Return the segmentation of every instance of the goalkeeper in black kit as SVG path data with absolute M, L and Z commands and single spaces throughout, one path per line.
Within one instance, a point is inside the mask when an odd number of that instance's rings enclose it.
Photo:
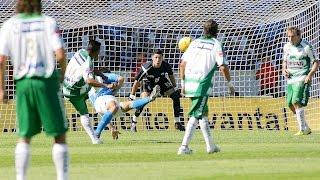
M 158 50 L 153 53 L 152 57 L 152 61 L 146 62 L 148 63 L 143 64 L 134 81 L 129 98 L 134 101 L 135 97 L 135 94 L 142 83 L 142 90 L 141 97 L 149 96 L 154 86 L 159 85 L 161 90 L 160 93 L 164 96 L 169 96 L 173 101 L 173 105 L 175 125 L 175 129 L 182 131 L 186 130 L 183 125 L 180 121 L 180 93 L 176 87 L 176 83 L 171 66 L 165 61 L 163 61 L 163 52 L 160 50 Z M 136 132 L 136 128 L 137 118 L 142 113 L 143 107 L 141 109 L 137 109 L 133 117 L 131 125 L 131 131 Z

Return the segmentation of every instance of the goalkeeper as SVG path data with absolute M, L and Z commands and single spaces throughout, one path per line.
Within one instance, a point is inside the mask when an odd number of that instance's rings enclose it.
M 99 87 L 103 87 L 108 85 L 99 82 L 95 80 L 94 76 L 93 63 L 93 59 L 97 59 L 100 49 L 101 43 L 94 40 L 90 40 L 87 49 L 82 49 L 75 53 L 69 62 L 66 69 L 65 76 L 63 84 L 63 94 L 67 100 L 71 102 L 80 115 L 81 123 L 86 132 L 90 137 L 93 144 L 98 144 L 102 143 L 96 136 L 95 134 L 89 118 L 87 105 L 86 104 L 86 99 L 88 99 L 88 91 L 90 90 L 90 86 Z M 99 70 L 95 72 L 99 74 Z
M 218 24 L 213 20 L 208 20 L 204 25 L 204 36 L 197 39 L 192 42 L 191 43 L 181 59 L 180 70 L 180 75 L 182 82 L 182 93 L 187 97 L 191 97 L 192 105 L 189 114 L 190 118 L 187 124 L 182 144 L 178 151 L 178 154 L 190 154 L 192 151 L 188 146 L 191 140 L 191 138 L 197 126 L 198 120 L 206 145 L 206 149 L 208 153 L 220 152 L 219 146 L 214 145 L 208 121 L 208 108 L 207 103 L 209 92 L 212 92 L 212 79 L 215 71 L 219 68 L 222 74 L 228 82 L 229 90 L 232 95 L 234 92 L 234 88 L 230 81 L 231 80 L 229 70 L 222 46 L 220 42 L 216 38 L 218 30 Z
M 149 97 L 138 99 L 133 101 L 119 102 L 114 95 L 118 89 L 122 86 L 124 78 L 123 77 L 113 73 L 103 73 L 103 78 L 97 77 L 98 81 L 102 82 L 109 85 L 106 87 L 96 89 L 92 87 L 89 93 L 89 98 L 95 109 L 97 113 L 103 114 L 101 120 L 99 123 L 95 132 L 99 139 L 104 128 L 110 123 L 112 119 L 123 114 L 123 112 L 126 112 L 132 109 L 137 109 L 142 107 L 146 105 L 150 102 L 154 100 L 158 96 L 160 92 L 160 86 L 155 86 Z M 116 139 L 118 138 L 118 132 L 113 127 L 111 130 L 113 138 Z
M 173 74 L 171 66 L 167 62 L 163 61 L 163 52 L 160 50 L 155 51 L 152 56 L 152 61 L 144 64 L 143 65 L 135 78 L 134 84 L 133 84 L 129 98 L 134 101 L 135 97 L 135 93 L 143 80 L 143 91 L 141 94 L 142 98 L 148 96 L 156 85 L 159 85 L 161 90 L 161 95 L 165 95 L 170 97 L 173 101 L 174 118 L 175 122 L 175 127 L 177 130 L 184 131 L 185 129 L 180 120 L 180 108 L 181 110 L 180 101 L 180 93 L 176 87 L 176 83 Z M 141 108 L 137 109 L 133 117 L 131 126 L 131 130 L 136 133 L 136 128 L 137 118 L 141 113 L 143 109 L 143 105 Z

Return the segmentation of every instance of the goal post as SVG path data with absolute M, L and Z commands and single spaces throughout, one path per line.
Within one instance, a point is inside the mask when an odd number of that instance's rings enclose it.
M 164 50 L 164 60 L 170 63 L 173 69 L 178 85 L 180 85 L 178 70 L 181 54 L 176 46 L 180 38 L 187 36 L 198 39 L 202 34 L 202 24 L 211 17 L 219 22 L 218 39 L 223 43 L 231 72 L 232 80 L 238 96 L 229 96 L 224 78 L 217 71 L 214 77 L 214 82 L 212 95 L 209 99 L 209 119 L 211 127 L 218 130 L 281 130 L 296 131 L 297 124 L 293 114 L 287 107 L 284 94 L 286 83 L 281 73 L 282 49 L 287 40 L 285 29 L 290 26 L 296 26 L 302 30 L 302 37 L 311 43 L 318 59 L 320 50 L 320 1 L 295 1 L 295 5 L 288 5 L 287 2 L 262 0 L 246 2 L 240 1 L 217 2 L 197 1 L 119 1 L 59 0 L 57 1 L 43 1 L 43 12 L 57 19 L 60 27 L 68 59 L 78 50 L 86 47 L 89 39 L 94 38 L 102 43 L 99 59 L 93 62 L 96 67 L 107 67 L 112 71 L 125 77 L 125 82 L 117 95 L 123 101 L 129 95 L 133 81 L 134 72 L 143 57 L 149 61 L 154 50 L 159 49 Z M 147 106 L 138 121 L 138 130 L 151 130 L 155 131 L 174 130 L 174 123 L 172 103 L 170 98 L 164 97 L 158 99 Z M 9 104 L 0 104 L 0 132 L 12 132 L 16 129 L 15 103 L 14 92 L 15 88 L 12 76 L 12 67 L 9 63 L 9 68 L 6 75 L 7 81 L 6 87 L 10 99 Z M 319 71 L 317 71 L 313 78 L 309 103 L 306 109 L 306 118 L 314 132 L 320 130 L 320 124 L 318 120 L 320 113 L 320 94 Z M 267 92 L 260 92 L 261 77 L 258 73 L 263 61 L 269 61 L 274 67 L 272 75 L 268 80 L 276 83 L 275 88 L 266 87 Z M 79 116 L 70 103 L 65 101 L 70 130 L 75 131 L 82 130 Z M 5 0 L 0 8 L 1 13 L 0 24 L 14 14 L 14 1 Z M 133 111 L 113 121 L 117 128 L 123 130 L 130 130 L 130 119 Z M 190 101 L 182 97 L 181 101 L 183 118 L 181 120 L 187 121 Z M 88 107 L 95 124 L 100 120 L 90 104 Z

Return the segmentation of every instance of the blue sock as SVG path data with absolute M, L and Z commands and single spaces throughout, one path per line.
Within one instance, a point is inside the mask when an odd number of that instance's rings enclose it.
M 144 107 L 144 106 L 150 102 L 150 98 L 148 97 L 144 98 L 141 98 L 133 101 L 131 105 L 132 107 L 130 108 L 135 109 L 140 109 Z
M 97 128 L 95 132 L 98 135 L 96 136 L 100 136 L 100 135 L 103 130 L 112 119 L 113 115 L 112 112 L 108 111 L 102 116 L 101 120 L 98 124 Z

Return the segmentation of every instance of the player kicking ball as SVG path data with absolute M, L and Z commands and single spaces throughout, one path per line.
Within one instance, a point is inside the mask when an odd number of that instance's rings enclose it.
M 97 89 L 92 88 L 89 92 L 89 98 L 94 107 L 96 112 L 102 115 L 102 117 L 99 123 L 95 132 L 95 133 L 99 139 L 104 128 L 110 123 L 113 118 L 123 115 L 123 113 L 128 111 L 132 109 L 138 109 L 142 107 L 155 100 L 155 99 L 160 93 L 160 86 L 156 85 L 151 92 L 150 96 L 143 98 L 138 99 L 131 101 L 119 102 L 115 96 L 114 97 L 115 92 L 120 88 L 116 89 L 113 87 L 119 87 L 118 80 L 121 76 L 113 73 L 103 73 L 105 77 L 100 79 L 99 81 L 103 81 L 104 84 L 108 84 L 108 87 L 105 87 Z M 111 129 L 112 135 L 114 139 L 118 139 L 118 133 L 115 129 Z

